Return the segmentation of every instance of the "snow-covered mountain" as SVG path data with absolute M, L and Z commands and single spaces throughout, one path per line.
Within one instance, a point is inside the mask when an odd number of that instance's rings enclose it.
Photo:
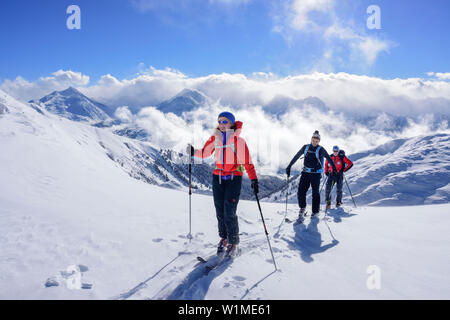
M 174 190 L 144 183 L 145 178 L 159 180 L 174 174 L 167 159 L 177 154 L 165 154 L 145 143 L 115 135 L 111 131 L 68 120 L 44 111 L 38 112 L 28 105 L 19 102 L 0 91 L 0 103 L 7 111 L 0 114 L 0 299 L 321 299 L 450 299 L 450 284 L 448 274 L 449 258 L 449 204 L 407 207 L 366 207 L 354 209 L 346 205 L 340 210 L 331 210 L 326 218 L 322 213 L 318 219 L 307 218 L 304 225 L 295 225 L 285 222 L 285 215 L 292 220 L 296 215 L 296 205 L 289 204 L 287 213 L 281 203 L 261 203 L 278 270 L 275 272 L 256 202 L 241 200 L 238 209 L 242 255 L 232 261 L 227 261 L 206 275 L 204 265 L 198 263 L 196 256 L 213 257 L 218 239 L 214 205 L 211 197 L 195 193 L 192 197 L 192 241 L 186 240 L 189 229 L 188 195 L 186 191 Z M 434 165 L 436 160 L 433 149 L 436 143 L 447 144 L 445 136 L 438 135 L 425 139 L 407 140 L 383 151 L 361 156 L 356 162 L 398 156 L 394 150 L 420 148 L 419 159 L 420 166 Z M 139 180 L 130 178 L 130 173 L 140 174 L 139 163 L 150 166 L 154 163 L 161 172 Z M 379 279 L 373 281 L 374 269 L 378 271 Z
M 357 204 L 364 205 L 383 205 L 398 206 L 437 203 L 448 203 L 450 199 L 450 134 L 436 134 L 406 139 L 397 139 L 373 149 L 348 156 L 354 163 L 354 167 L 347 173 L 346 177 Z M 281 187 L 265 199 L 271 201 L 285 201 L 286 193 L 286 186 Z M 291 202 L 296 202 L 296 190 L 299 180 L 299 176 L 295 176 L 290 184 L 289 193 Z M 344 201 L 351 203 L 350 194 L 346 185 L 344 185 Z M 298 170 L 303 166 L 301 161 L 295 165 Z M 324 197 L 324 190 L 321 195 Z
M 209 101 L 208 97 L 200 91 L 191 89 L 184 89 L 169 100 L 164 101 L 157 105 L 157 108 L 161 111 L 165 113 L 171 112 L 177 115 L 181 115 L 184 111 L 185 112 L 191 111 L 201 106 Z
M 114 111 L 112 108 L 88 98 L 75 88 L 71 87 L 63 91 L 55 91 L 48 95 L 38 100 L 32 100 L 28 102 L 35 108 L 42 107 L 54 114 L 62 116 L 68 119 L 77 121 L 96 122 L 110 120 L 113 115 Z

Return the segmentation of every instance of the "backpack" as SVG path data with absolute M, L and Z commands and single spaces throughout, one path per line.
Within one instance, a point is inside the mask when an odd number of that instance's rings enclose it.
M 316 171 L 316 172 L 321 173 L 323 172 L 323 156 L 321 160 L 319 156 L 320 152 L 321 146 L 319 145 L 316 150 L 315 153 L 316 158 L 318 161 L 321 167 L 322 168 Z M 310 144 L 308 144 L 305 149 L 304 154 L 305 159 L 307 155 L 309 150 Z
M 345 151 L 344 150 L 340 150 L 338 154 L 339 158 L 340 158 L 342 163 L 344 163 L 345 153 Z

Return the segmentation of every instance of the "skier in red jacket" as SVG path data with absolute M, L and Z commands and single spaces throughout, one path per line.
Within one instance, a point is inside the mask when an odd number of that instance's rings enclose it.
M 232 257 L 236 256 L 238 252 L 237 247 L 239 240 L 239 231 L 238 220 L 236 212 L 240 194 L 242 182 L 242 177 L 245 169 L 251 181 L 251 185 L 256 195 L 258 192 L 258 179 L 256 173 L 246 142 L 240 135 L 243 123 L 239 121 L 235 121 L 234 115 L 229 112 L 222 112 L 218 117 L 218 126 L 214 131 L 213 135 L 209 138 L 202 149 L 195 149 L 189 144 L 187 148 L 187 153 L 195 157 L 202 158 L 206 158 L 215 153 L 216 166 L 213 172 L 213 182 L 212 180 L 214 202 L 218 221 L 218 228 L 220 239 L 217 251 L 221 255 L 226 247 L 226 255 Z
M 337 170 L 337 175 L 329 175 L 334 171 L 327 159 L 325 166 L 325 173 L 328 177 L 326 187 L 326 197 L 327 209 L 331 209 L 331 190 L 333 185 L 336 184 L 337 188 L 336 203 L 336 207 L 340 207 L 342 203 L 343 176 L 343 173 L 349 170 L 353 165 L 351 160 L 345 156 L 345 152 L 342 150 L 340 150 L 338 146 L 333 146 L 333 154 L 330 156 L 335 165 Z

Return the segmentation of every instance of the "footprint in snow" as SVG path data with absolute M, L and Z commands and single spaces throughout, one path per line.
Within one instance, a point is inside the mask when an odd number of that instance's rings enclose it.
M 234 276 L 233 279 L 237 281 L 241 281 L 239 282 L 244 281 L 247 279 L 245 277 L 239 276 Z
M 234 276 L 233 279 L 234 280 L 230 283 L 236 287 L 242 287 L 246 285 L 244 281 L 246 280 L 246 278 L 241 276 Z
M 151 240 L 154 241 L 152 242 L 158 243 L 162 241 L 164 239 L 160 238 L 156 238 Z
M 89 268 L 84 265 L 80 264 L 76 265 L 69 266 L 66 270 L 60 271 L 58 275 L 48 278 L 45 283 L 45 287 L 49 288 L 50 287 L 56 287 L 65 284 L 68 289 L 76 290 L 79 289 L 92 289 L 93 285 L 91 282 L 82 281 L 85 272 L 89 271 Z

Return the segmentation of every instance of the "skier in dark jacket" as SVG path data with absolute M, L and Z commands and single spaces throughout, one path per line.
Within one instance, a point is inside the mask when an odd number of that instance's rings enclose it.
M 332 169 L 328 160 L 325 163 L 325 173 L 327 177 L 326 190 L 325 196 L 326 194 L 327 209 L 331 209 L 331 191 L 335 183 L 337 188 L 336 195 L 336 207 L 340 207 L 342 203 L 343 176 L 344 172 L 348 171 L 353 165 L 352 161 L 345 156 L 345 152 L 342 150 L 340 150 L 338 146 L 333 146 L 333 155 L 331 155 L 332 162 L 335 164 L 337 171 L 337 175 L 331 175 L 332 172 L 336 172 Z
M 187 153 L 195 157 L 204 159 L 215 153 L 216 166 L 213 172 L 212 187 L 213 185 L 213 195 L 220 239 L 217 251 L 218 254 L 222 254 L 226 247 L 226 255 L 232 257 L 236 256 L 238 252 L 237 246 L 239 242 L 239 232 L 238 219 L 236 213 L 241 190 L 242 178 L 245 170 L 249 176 L 254 193 L 258 194 L 258 179 L 256 173 L 246 142 L 240 135 L 243 123 L 239 121 L 235 121 L 234 115 L 229 112 L 222 112 L 218 117 L 218 125 L 214 131 L 213 135 L 209 138 L 202 149 L 195 149 L 189 144 L 187 148 Z
M 336 168 L 329 155 L 323 147 L 319 146 L 320 138 L 319 131 L 315 131 L 311 140 L 311 144 L 304 145 L 291 161 L 286 169 L 287 176 L 290 176 L 291 168 L 300 157 L 302 155 L 304 155 L 304 167 L 302 171 L 298 189 L 298 201 L 300 209 L 299 218 L 299 222 L 303 221 L 303 217 L 306 211 L 306 194 L 310 186 L 312 187 L 312 216 L 316 215 L 320 209 L 320 190 L 319 192 L 321 176 L 324 170 L 324 166 L 323 157 L 327 159 L 334 170 L 333 172 L 337 172 Z

